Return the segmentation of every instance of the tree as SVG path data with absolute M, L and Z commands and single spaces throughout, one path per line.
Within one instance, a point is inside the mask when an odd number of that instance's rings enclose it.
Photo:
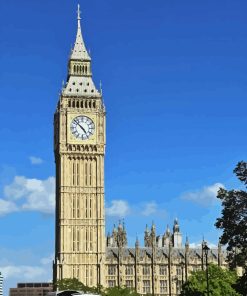
M 75 291 L 81 291 L 85 293 L 87 292 L 96 293 L 98 289 L 85 286 L 82 282 L 81 283 L 78 279 L 74 278 L 65 278 L 61 280 L 58 280 L 55 284 L 55 285 L 58 289 L 60 291 L 70 290 Z
M 135 290 L 123 287 L 117 288 L 119 287 L 115 287 L 113 288 L 109 288 L 105 290 L 102 294 L 102 296 L 140 296 Z
M 74 278 L 65 278 L 61 280 L 58 280 L 56 283 L 56 287 L 57 287 L 59 291 L 67 290 L 71 290 L 84 291 L 85 287 L 78 279 Z
M 234 287 L 241 295 L 246 296 L 247 294 L 247 272 L 245 271 L 244 275 L 238 279 L 236 285 L 234 285 Z
M 86 293 L 101 294 L 99 295 L 106 296 L 140 296 L 135 290 L 122 287 L 118 288 L 118 287 L 109 288 L 105 289 L 102 287 L 94 288 L 96 287 L 90 287 L 86 286 L 77 279 L 75 278 L 64 278 L 66 279 L 58 280 L 56 283 L 56 287 L 57 287 L 59 291 L 71 290 L 72 291 L 80 291 Z
M 234 271 L 224 270 L 220 267 L 213 264 L 209 264 L 208 268 L 209 280 L 209 295 L 212 296 L 239 296 L 239 295 L 232 286 L 236 283 L 237 279 L 237 275 Z M 181 296 L 207 296 L 207 290 L 206 271 L 197 271 L 192 273 L 187 282 L 183 285 L 182 289 Z
M 218 198 L 222 201 L 222 216 L 218 218 L 215 224 L 218 229 L 224 230 L 220 240 L 222 244 L 227 245 L 227 249 L 229 252 L 228 258 L 231 268 L 235 268 L 236 266 L 240 266 L 244 268 L 245 274 L 242 279 L 239 280 L 239 285 L 236 287 L 241 287 L 242 291 L 240 290 L 243 295 L 247 295 L 247 286 L 246 282 L 247 276 L 247 192 L 243 190 L 232 190 L 228 191 L 221 188 L 218 193 L 217 199 Z M 234 172 L 245 188 L 246 188 L 247 184 L 247 163 L 242 161 L 238 163 L 234 171 Z M 246 286 L 244 292 L 242 287 Z

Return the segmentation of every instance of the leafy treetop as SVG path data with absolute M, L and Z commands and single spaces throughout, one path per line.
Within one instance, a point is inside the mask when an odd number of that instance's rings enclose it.
M 223 270 L 222 268 L 218 266 L 213 264 L 209 264 L 208 268 L 209 280 L 209 295 L 218 296 L 241 296 L 235 290 L 232 286 L 237 282 L 237 276 L 235 272 L 227 270 Z M 187 282 L 183 285 L 182 289 L 181 296 L 207 296 L 207 290 L 206 271 L 197 271 L 192 273 Z

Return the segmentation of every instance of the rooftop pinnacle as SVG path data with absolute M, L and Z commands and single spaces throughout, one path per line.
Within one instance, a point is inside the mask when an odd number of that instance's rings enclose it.
M 78 23 L 76 39 L 72 53 L 70 58 L 74 60 L 91 60 L 91 59 L 86 49 L 82 36 L 80 20 L 81 20 L 80 13 L 81 15 L 80 6 L 78 3 L 77 18 Z

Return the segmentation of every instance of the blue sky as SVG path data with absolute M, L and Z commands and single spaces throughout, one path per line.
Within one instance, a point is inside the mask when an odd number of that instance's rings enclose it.
M 168 223 L 172 227 L 173 219 L 178 217 L 183 235 L 188 235 L 191 243 L 197 244 L 203 236 L 212 244 L 216 244 L 219 234 L 214 228 L 215 219 L 220 213 L 220 206 L 215 197 L 218 187 L 223 186 L 229 189 L 240 186 L 232 172 L 237 162 L 246 159 L 246 151 L 247 63 L 246 14 L 247 4 L 245 0 L 172 1 L 168 0 L 142 1 L 92 0 L 81 2 L 83 35 L 93 61 L 93 77 L 97 86 L 102 79 L 105 105 L 107 110 L 107 140 L 105 178 L 107 232 L 121 218 L 125 219 L 130 245 L 133 245 L 137 234 L 142 243 L 145 225 L 155 221 L 158 233 L 162 235 Z M 0 267 L 5 277 L 5 293 L 18 282 L 47 280 L 51 279 L 51 262 L 54 246 L 54 168 L 53 145 L 53 116 L 62 82 L 66 77 L 68 56 L 76 35 L 76 11 L 77 1 L 54 0 L 48 1 L 15 0 L 11 1 L 1 0 L 0 5 L 0 85 L 1 89 L 0 128 L 1 145 L 0 164 Z

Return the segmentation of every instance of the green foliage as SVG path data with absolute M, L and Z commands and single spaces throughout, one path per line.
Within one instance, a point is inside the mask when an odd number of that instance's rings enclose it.
M 209 282 L 209 295 L 212 296 L 239 296 L 239 295 L 232 286 L 236 283 L 237 279 L 236 273 L 228 270 L 224 270 L 216 265 L 211 264 L 208 266 Z M 207 288 L 206 271 L 197 271 L 192 273 L 187 282 L 183 285 L 182 289 L 181 296 L 207 296 Z
M 85 286 L 77 279 L 75 278 L 64 278 L 66 279 L 58 280 L 56 283 L 56 285 L 59 291 L 68 290 L 84 291 Z
M 216 227 L 224 231 L 221 237 L 221 244 L 227 245 L 227 249 L 229 252 L 228 258 L 230 265 L 230 267 L 235 268 L 238 264 L 238 266 L 242 266 L 245 270 L 245 276 L 239 280 L 239 285 L 236 286 L 238 291 L 242 293 L 242 295 L 247 295 L 247 285 L 246 281 L 247 277 L 247 212 L 247 192 L 243 190 L 232 190 L 228 191 L 224 189 L 220 189 L 217 197 L 221 200 L 222 204 L 222 208 L 221 217 L 217 219 L 216 223 Z M 246 189 L 247 183 L 247 163 L 242 161 L 238 163 L 234 171 L 236 175 Z
M 139 294 L 134 290 L 126 288 L 121 288 L 116 287 L 112 288 L 109 288 L 105 290 L 102 294 L 102 296 L 139 296 Z
M 86 286 L 77 279 L 75 278 L 64 278 L 66 279 L 59 280 L 55 283 L 59 291 L 68 290 L 80 291 L 86 293 L 100 294 L 102 296 L 140 296 L 139 294 L 132 289 L 124 288 L 118 288 L 118 287 L 103 289 L 103 287 L 96 287 L 98 288 L 92 287 L 93 288 L 89 287 Z
M 236 285 L 234 285 L 234 287 L 241 295 L 246 296 L 247 294 L 247 270 L 244 275 L 240 278 L 237 281 Z
M 89 292 L 90 293 L 96 293 L 97 291 L 97 289 L 95 288 L 91 288 L 86 286 L 77 279 L 75 278 L 65 278 L 61 280 L 59 280 L 55 283 L 57 284 L 55 284 L 59 291 L 68 290 L 81 291 L 85 293 Z

